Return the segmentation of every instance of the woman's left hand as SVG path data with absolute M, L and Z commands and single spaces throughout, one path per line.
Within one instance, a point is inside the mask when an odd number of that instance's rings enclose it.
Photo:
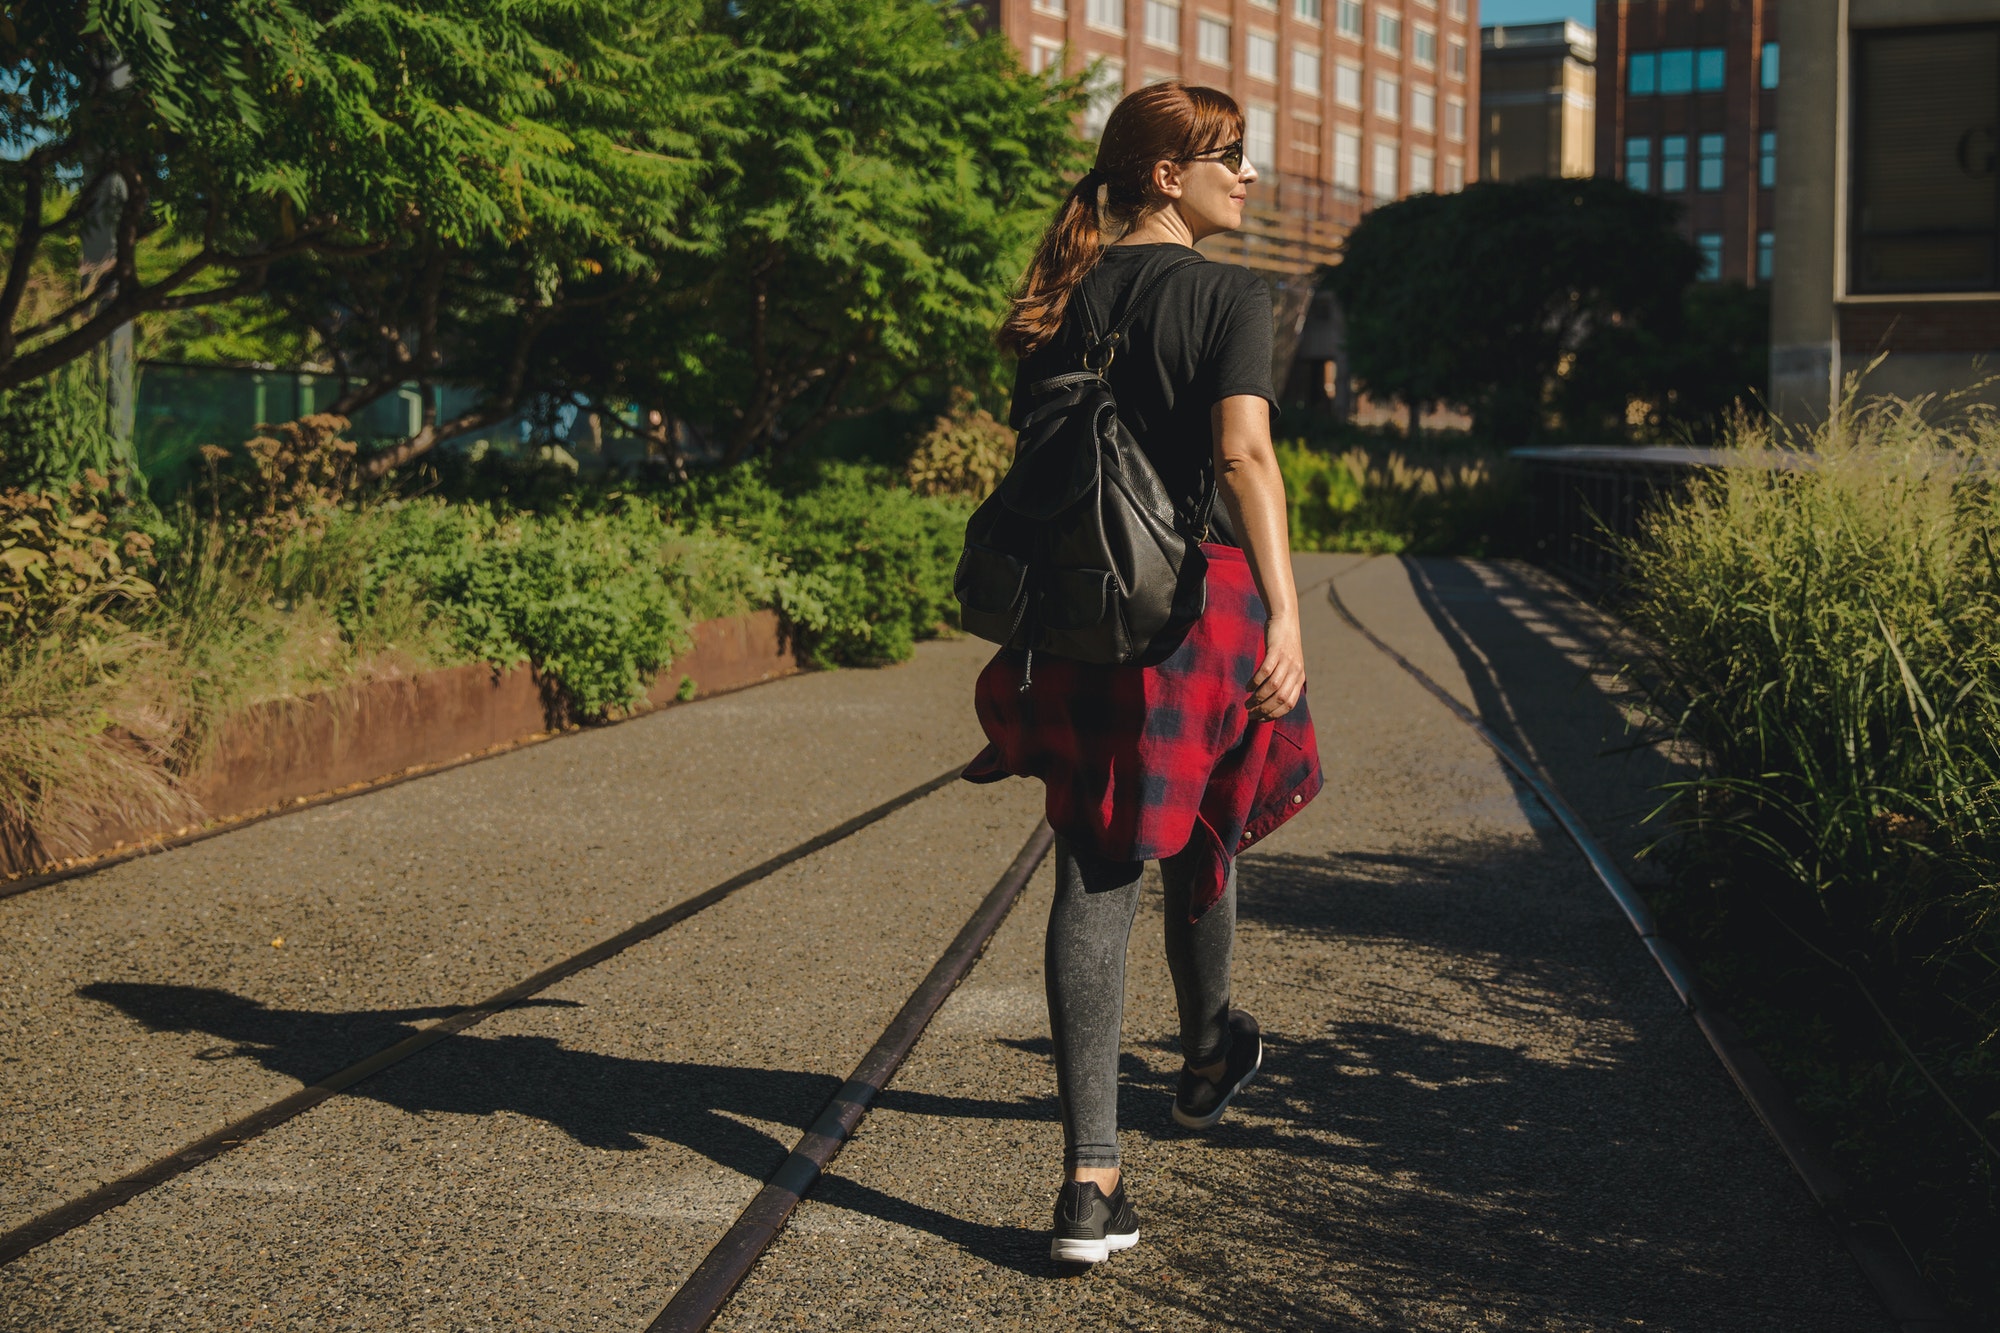
M 1265 655 L 1251 683 L 1249 714 L 1252 720 L 1266 721 L 1280 718 L 1293 709 L 1304 690 L 1305 676 L 1300 628 L 1296 618 L 1274 618 L 1267 622 Z

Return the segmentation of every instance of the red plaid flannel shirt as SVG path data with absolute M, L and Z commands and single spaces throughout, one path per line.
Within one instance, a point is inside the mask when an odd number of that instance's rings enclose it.
M 969 781 L 988 782 L 1015 775 L 1043 780 L 1049 824 L 1073 845 L 1109 860 L 1154 860 L 1197 845 L 1209 855 L 1196 879 L 1190 914 L 1197 917 L 1221 898 L 1233 858 L 1295 815 L 1322 787 L 1317 740 L 1304 699 L 1277 722 L 1250 722 L 1247 711 L 1250 682 L 1263 657 L 1265 611 L 1243 554 L 1238 548 L 1208 544 L 1207 608 L 1175 652 L 1154 667 L 1104 667 L 1038 654 L 1031 687 L 1022 693 L 1022 653 L 1003 649 L 981 673 L 976 686 L 976 711 L 990 743 L 964 771 Z

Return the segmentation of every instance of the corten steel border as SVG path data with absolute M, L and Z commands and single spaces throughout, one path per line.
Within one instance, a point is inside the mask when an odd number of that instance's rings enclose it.
M 938 1009 L 970 971 L 1053 845 L 1054 833 L 1043 819 L 955 938 L 785 1160 L 648 1327 L 647 1333 L 698 1333 L 710 1324 L 788 1221 L 794 1210 L 827 1168 L 919 1040 Z
M 191 844 L 268 819 L 425 777 L 578 730 L 564 724 L 560 702 L 547 682 L 525 665 L 502 671 L 477 663 L 403 678 L 370 681 L 303 698 L 262 703 L 225 722 L 211 756 L 188 781 L 209 819 L 184 832 L 101 827 L 90 860 L 0 882 L 0 899 L 89 874 L 144 856 Z M 776 612 L 764 611 L 702 622 L 693 628 L 694 646 L 660 671 L 647 695 L 647 713 L 677 703 L 682 680 L 694 681 L 693 699 L 705 699 L 793 674 L 800 669 Z
M 1328 581 L 1328 601 L 1344 622 L 1404 670 L 1482 740 L 1558 822 L 1640 938 L 1713 1051 L 1848 1250 L 1867 1281 L 1902 1333 L 1955 1333 L 1957 1326 L 1903 1249 L 1877 1225 L 1851 1211 L 1851 1187 L 1834 1168 L 1775 1075 L 1728 1016 L 1711 1001 L 1676 948 L 1661 935 L 1650 908 L 1557 789 L 1474 712 L 1356 618 L 1338 594 L 1337 579 Z
M 164 1157 L 45 1212 L 0 1235 L 0 1265 L 4 1265 L 53 1240 L 308 1111 L 370 1077 L 533 996 L 564 979 L 595 966 L 651 938 L 786 867 L 842 841 L 960 779 L 963 768 L 955 767 L 662 911 L 404 1039 L 238 1119 Z

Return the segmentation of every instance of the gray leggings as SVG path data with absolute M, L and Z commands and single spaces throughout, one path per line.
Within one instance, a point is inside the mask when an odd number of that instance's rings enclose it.
M 1059 837 L 1056 844 L 1056 888 L 1046 941 L 1045 976 L 1068 1167 L 1116 1167 L 1119 1163 L 1117 1140 L 1117 1088 L 1127 946 L 1138 903 L 1143 863 L 1109 861 L 1075 850 Z M 1236 889 L 1233 867 L 1223 899 L 1192 925 L 1187 919 L 1191 871 L 1180 855 L 1160 861 L 1165 888 L 1165 948 L 1176 992 L 1184 1060 L 1199 1068 L 1227 1054 L 1231 959 L 1236 909 Z

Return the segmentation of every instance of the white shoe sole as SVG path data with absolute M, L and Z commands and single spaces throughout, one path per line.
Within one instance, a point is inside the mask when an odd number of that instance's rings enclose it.
M 1051 1242 L 1051 1257 L 1055 1262 L 1094 1264 L 1104 1262 L 1111 1253 L 1131 1248 L 1138 1243 L 1139 1234 L 1136 1229 L 1129 1234 L 1109 1235 L 1101 1240 L 1056 1237 Z
M 1176 1098 L 1172 1111 L 1174 1120 L 1184 1128 L 1200 1130 L 1212 1127 L 1218 1123 L 1235 1097 L 1253 1081 L 1261 1066 L 1263 1051 L 1260 1033 L 1257 1058 L 1251 1069 L 1220 1103 L 1206 1116 L 1198 1117 L 1187 1114 L 1180 1107 Z

